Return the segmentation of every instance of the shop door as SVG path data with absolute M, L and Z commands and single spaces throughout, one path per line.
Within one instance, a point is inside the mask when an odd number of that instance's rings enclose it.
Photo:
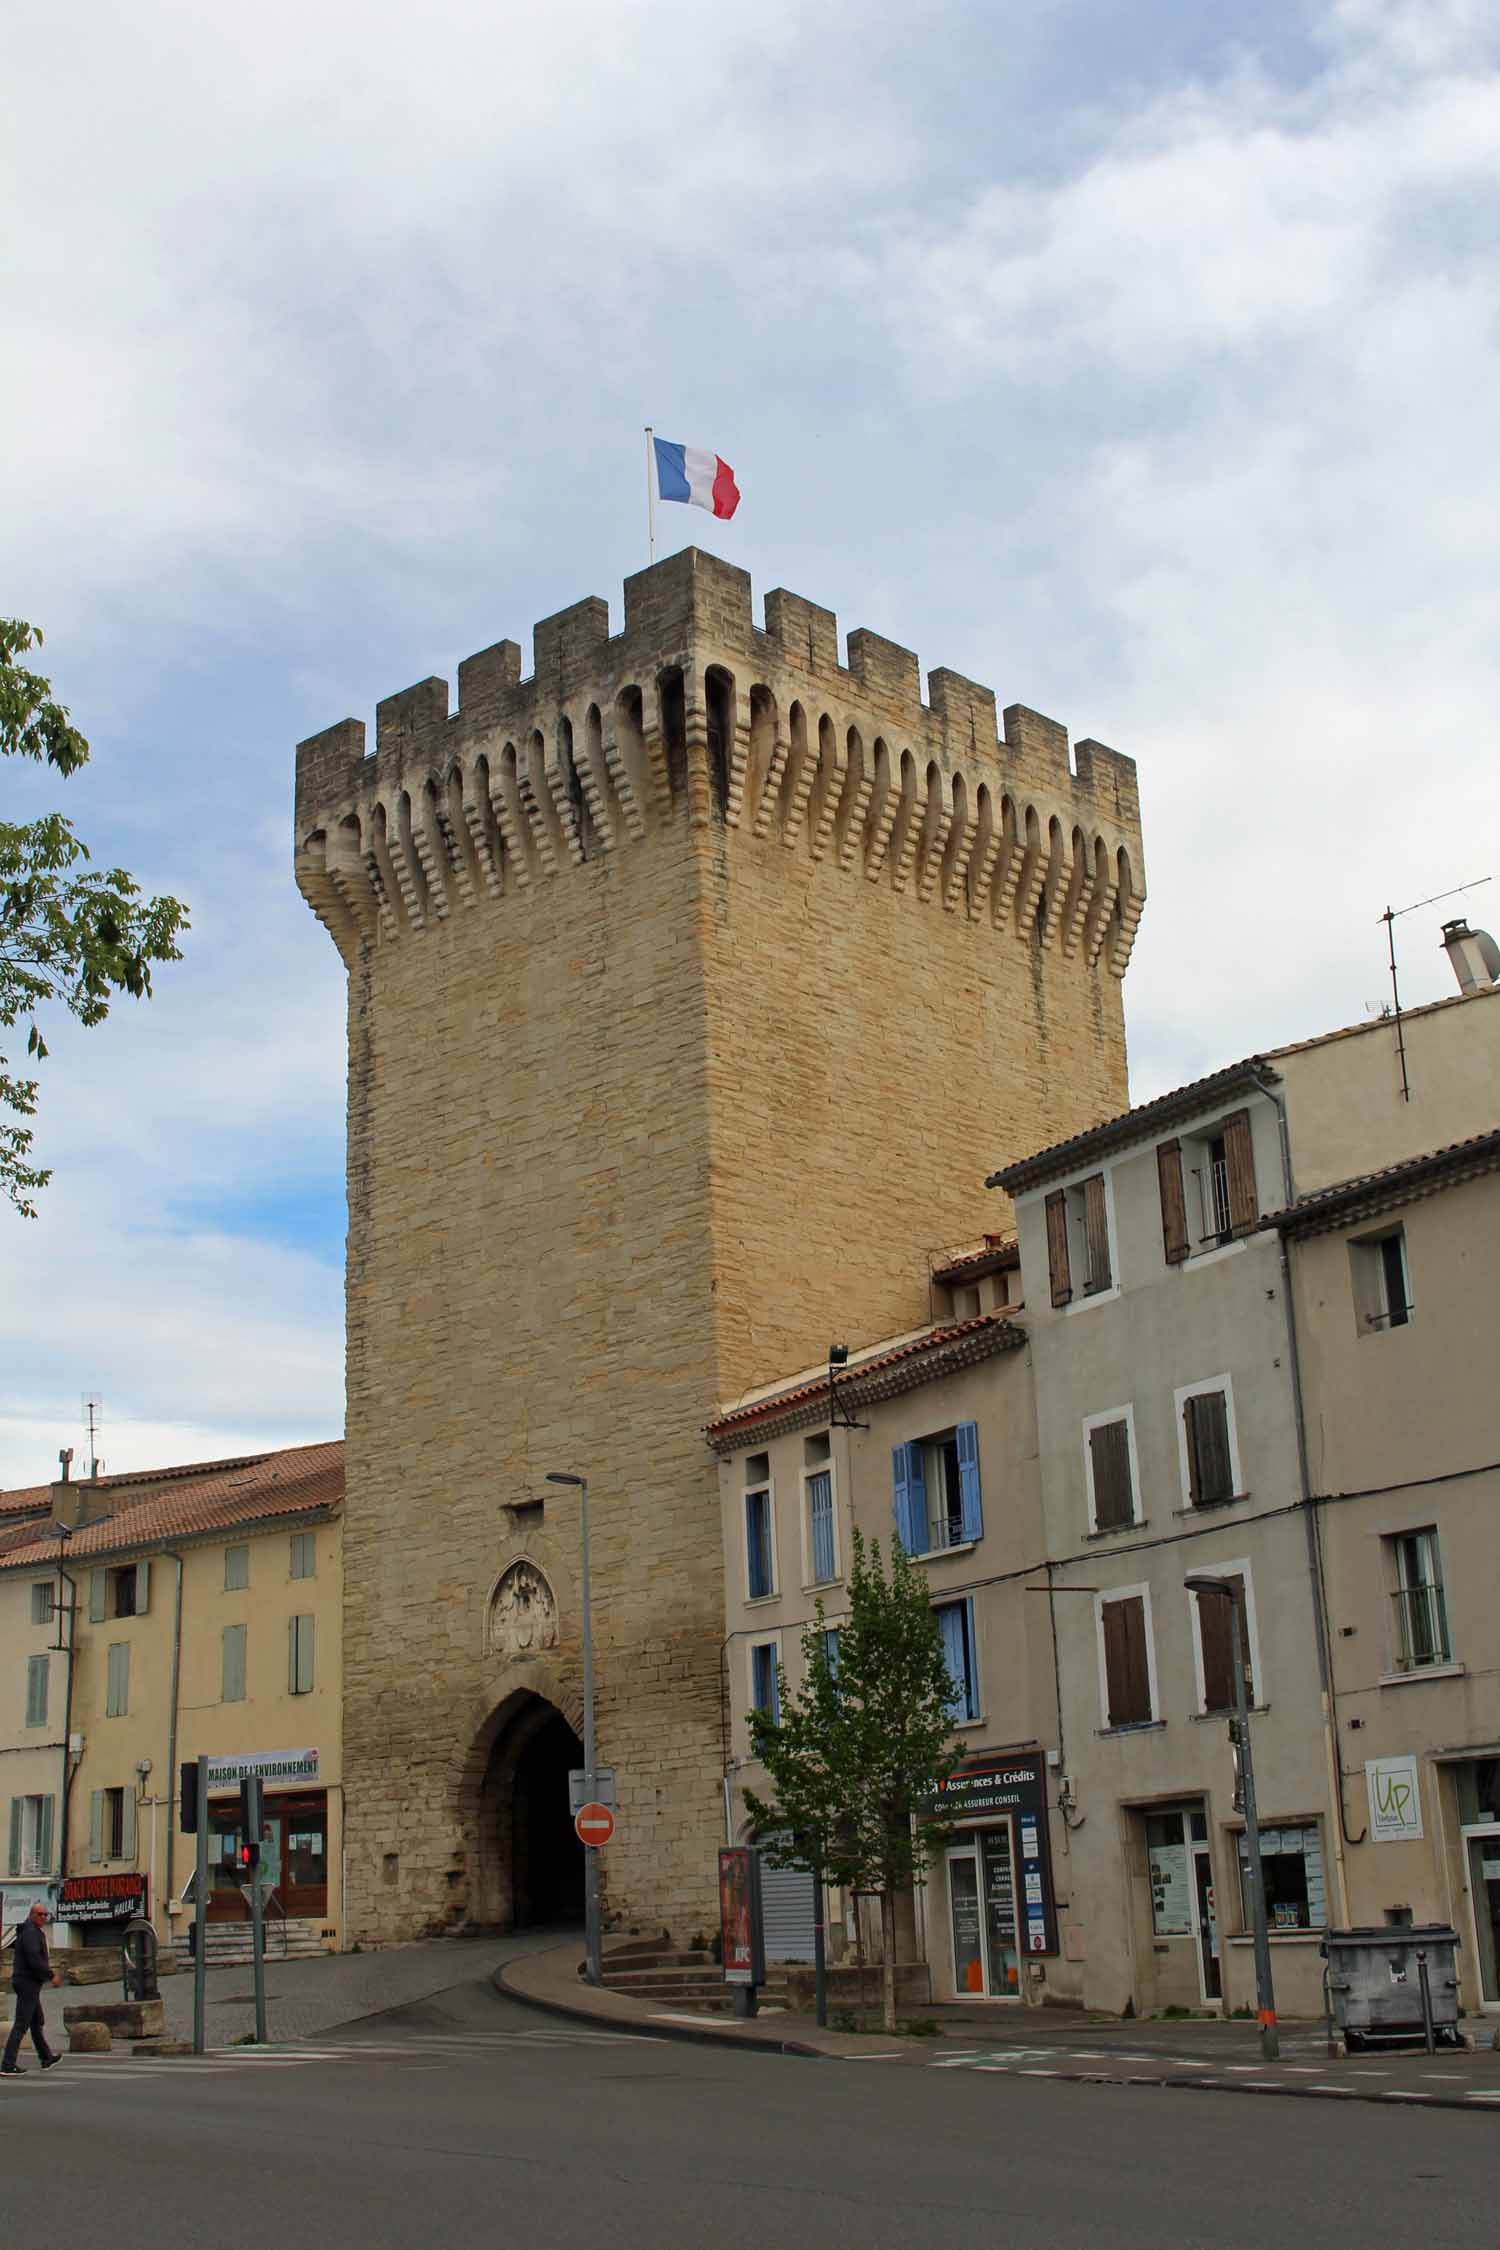
M 1012 1842 L 1009 1822 L 977 1833 L 973 1843 L 948 1852 L 947 1862 L 955 1993 L 1011 1999 L 1019 1997 L 1019 1965 Z
M 1468 1858 L 1471 1905 L 1474 1913 L 1476 1953 L 1482 2000 L 1486 2007 L 1500 2007 L 1500 1825 L 1484 1829 L 1463 1831 Z

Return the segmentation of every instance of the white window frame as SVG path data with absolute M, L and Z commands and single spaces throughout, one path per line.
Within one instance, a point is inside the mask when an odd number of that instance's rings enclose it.
M 1388 1658 L 1387 1679 L 1405 1681 L 1439 1676 L 1464 1667 L 1454 1655 L 1454 1637 L 1449 1613 L 1440 1524 L 1434 1523 L 1411 1525 L 1381 1535 L 1388 1584 L 1387 1593 L 1394 1618 L 1399 1605 L 1393 1597 L 1422 1590 L 1404 1584 L 1402 1543 L 1416 1538 L 1430 1541 L 1437 1574 L 1433 1583 L 1441 1599 L 1446 1653 L 1431 1665 L 1402 1665 L 1402 1630 L 1399 1620 L 1387 1624 Z
M 1114 1189 L 1114 1165 L 1105 1163 L 1091 1165 L 1086 1172 L 1065 1183 L 1071 1297 L 1061 1311 L 1067 1317 L 1118 1299 L 1121 1287 L 1120 1265 Z M 1082 1191 L 1088 1179 L 1102 1172 L 1111 1279 L 1107 1287 L 1090 1293 L 1085 1289 L 1083 1277 L 1086 1273 L 1086 1244 L 1081 1205 Z
M 1231 1466 L 1232 1502 L 1247 1498 L 1239 1449 L 1232 1377 L 1225 1373 L 1178 1387 L 1173 1394 L 1182 1509 L 1195 1514 L 1221 1506 L 1230 1505 L 1229 1501 L 1198 1504 L 1193 1502 L 1184 1408 L 1188 1398 L 1222 1392 L 1225 1398 L 1227 1434 Z
M 1102 1589 L 1095 1596 L 1096 1643 L 1100 1721 L 1101 1731 L 1111 1733 L 1131 1731 L 1132 1727 L 1162 1723 L 1156 1660 L 1151 1589 L 1149 1583 L 1141 1582 Z M 1124 1727 L 1112 1725 L 1109 1715 L 1109 1697 L 1103 1611 L 1107 1604 L 1137 1597 L 1143 1598 L 1143 1617 L 1146 1645 L 1150 1715 L 1148 1721 L 1131 1723 Z
M 774 1475 L 768 1475 L 766 1479 L 742 1484 L 738 1502 L 741 1566 L 747 1606 L 757 1607 L 779 1600 L 781 1592 L 778 1547 Z M 770 1586 L 767 1593 L 758 1596 L 751 1591 L 747 1504 L 753 1494 L 765 1493 L 769 1552 Z
M 24 1879 L 34 1879 L 51 1873 L 51 1869 L 43 1864 L 41 1845 L 46 1792 L 21 1794 L 22 1811 L 19 1844 L 20 1861 L 18 1875 Z
M 1406 1327 L 1412 1324 L 1414 1309 L 1407 1230 L 1403 1219 L 1393 1226 L 1385 1225 L 1372 1232 L 1349 1238 L 1349 1250 L 1356 1263 L 1352 1269 L 1358 1332 L 1362 1336 L 1391 1334 L 1394 1330 L 1384 1268 L 1383 1245 L 1392 1238 L 1398 1243 L 1405 1303 L 1405 1320 L 1395 1326 Z
M 1266 1685 L 1261 1665 L 1253 1578 L 1249 1559 L 1215 1560 L 1200 1565 L 1216 1575 L 1239 1578 L 1244 1586 L 1246 1631 L 1254 1699 L 1251 1709 L 1259 1710 L 1266 1707 Z M 1199 1597 L 1189 1589 L 1185 1597 L 1189 1606 L 1195 1686 L 1196 1711 L 1200 1717 L 1222 1718 L 1226 1714 L 1216 1710 L 1211 1714 L 1207 1711 Z
M 49 1626 L 53 1621 L 55 1598 L 55 1588 L 52 1579 L 43 1579 L 31 1581 L 29 1597 L 29 1622 L 34 1626 Z M 44 1614 L 38 1614 L 45 1602 Z
M 769 1633 L 757 1633 L 748 1641 L 747 1656 L 748 1693 L 746 1707 L 747 1713 L 756 1709 L 755 1653 L 758 1649 L 769 1648 L 773 1651 L 774 1669 L 778 1676 L 782 1667 L 782 1653 L 781 1634 L 779 1630 Z M 779 1681 L 778 1677 L 777 1696 L 779 1705 Z M 779 1708 L 775 1715 L 779 1719 L 781 1715 Z
M 1082 1425 L 1082 1442 L 1088 1524 L 1090 1535 L 1107 1536 L 1137 1528 L 1145 1523 L 1133 1404 L 1127 1403 L 1084 1417 Z M 1131 1482 L 1132 1515 L 1125 1523 L 1104 1527 L 1098 1524 L 1095 1497 L 1091 1437 L 1093 1429 L 1122 1420 L 1126 1423 Z
M 814 1594 L 821 1592 L 824 1587 L 841 1584 L 843 1577 L 843 1545 L 840 1529 L 840 1496 L 839 1481 L 830 1443 L 829 1455 L 817 1465 L 804 1465 L 800 1473 L 800 1519 L 803 1591 Z M 808 1486 L 812 1477 L 825 1474 L 829 1477 L 833 1555 L 833 1572 L 830 1578 L 820 1581 L 814 1577 L 813 1543 Z

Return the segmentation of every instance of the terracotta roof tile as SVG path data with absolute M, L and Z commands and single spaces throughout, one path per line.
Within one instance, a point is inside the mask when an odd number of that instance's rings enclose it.
M 88 1490 L 117 1501 L 111 1516 L 76 1530 L 65 1542 L 69 1558 L 80 1559 L 154 1547 L 170 1541 L 225 1531 L 270 1519 L 317 1513 L 340 1507 L 344 1488 L 344 1448 L 342 1439 L 226 1461 L 89 1481 Z M 0 1570 L 35 1568 L 38 1562 L 56 1563 L 59 1543 L 55 1533 L 32 1524 L 19 1539 L 0 1542 Z
M 1370 1199 L 1386 1197 L 1451 1172 L 1472 1173 L 1492 1169 L 1500 1162 L 1500 1127 L 1426 1153 L 1313 1191 L 1282 1210 L 1267 1214 L 1260 1222 L 1262 1228 L 1294 1232 L 1334 1219 Z
M 884 1346 L 875 1345 L 856 1355 L 836 1374 L 836 1388 L 967 1336 L 1011 1324 L 1018 1308 L 1008 1307 L 1003 1310 L 981 1314 L 964 1321 L 924 1329 Z M 771 1414 L 778 1414 L 807 1399 L 828 1395 L 829 1377 L 826 1369 L 791 1378 L 786 1386 L 766 1390 L 718 1415 L 707 1427 L 709 1436 L 719 1435 Z

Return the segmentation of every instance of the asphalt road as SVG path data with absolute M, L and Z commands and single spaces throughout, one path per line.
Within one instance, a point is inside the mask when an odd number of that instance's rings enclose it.
M 184 2063 L 71 2059 L 56 2071 L 0 2083 L 0 2241 L 66 2250 L 268 2250 L 434 2250 L 584 2250 L 748 2249 L 975 2250 L 995 2242 L 1020 2249 L 1264 2250 L 1267 2243 L 1442 2249 L 1492 2239 L 1500 2157 L 1500 2125 L 1492 2115 L 1113 2086 L 714 2050 L 576 2029 L 512 2005 L 477 1983 L 305 2045 Z

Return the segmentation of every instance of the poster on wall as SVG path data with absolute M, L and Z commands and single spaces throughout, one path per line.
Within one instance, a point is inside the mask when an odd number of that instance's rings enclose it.
M 1368 1760 L 1365 1766 L 1370 1818 L 1370 1833 L 1372 1841 L 1422 1840 L 1424 1833 L 1416 1756 L 1406 1755 Z
M 1189 1882 L 1189 1863 L 1186 1843 L 1176 1842 L 1152 1844 L 1148 1850 L 1148 1869 L 1152 1903 L 1153 1934 L 1158 1937 L 1191 1934 L 1193 1926 Z

